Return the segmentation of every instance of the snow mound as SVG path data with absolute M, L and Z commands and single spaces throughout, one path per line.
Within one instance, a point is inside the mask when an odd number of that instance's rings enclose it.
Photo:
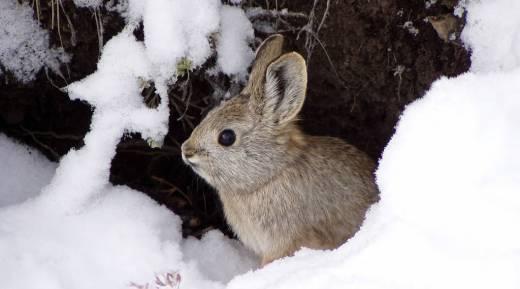
M 0 3 L 0 76 L 2 73 L 2 69 L 9 71 L 14 75 L 17 80 L 24 83 L 29 82 L 35 79 L 36 75 L 42 68 L 47 67 L 59 75 L 59 67 L 61 63 L 66 63 L 70 60 L 61 48 L 49 48 L 49 36 L 48 32 L 41 28 L 38 21 L 33 18 L 33 9 L 25 2 L 20 4 L 15 0 L 2 0 Z
M 383 188 L 382 198 L 391 206 L 395 214 L 427 230 L 431 230 L 439 238 L 449 238 L 452 245 L 479 252 L 486 250 L 495 250 L 499 252 L 508 248 L 520 248 L 520 233 L 513 229 L 520 219 L 520 154 L 516 149 L 520 144 L 520 100 L 517 93 L 520 88 L 520 72 L 517 68 L 514 72 L 488 75 L 467 74 L 454 79 L 443 79 L 436 81 L 426 96 L 408 107 L 400 122 L 395 135 L 385 151 L 378 172 L 379 185 Z

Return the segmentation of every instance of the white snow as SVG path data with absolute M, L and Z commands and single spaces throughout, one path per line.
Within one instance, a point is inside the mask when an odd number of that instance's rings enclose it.
M 192 237 L 190 237 L 183 242 L 183 248 L 184 260 L 197 266 L 205 277 L 210 280 L 225 283 L 229 282 L 236 275 L 245 273 L 249 270 L 258 266 L 257 261 L 253 253 L 244 249 L 238 240 L 230 240 L 219 231 L 214 230 L 205 234 L 200 241 Z M 215 262 L 216 260 L 221 260 L 217 265 Z
M 159 70 L 157 73 L 162 77 L 175 74 L 177 63 L 184 57 L 188 58 L 191 62 L 193 67 L 197 67 L 201 65 L 210 57 L 212 53 L 208 37 L 218 30 L 220 18 L 220 4 L 219 0 L 201 0 L 197 1 L 185 0 L 154 0 L 146 2 L 143 21 L 144 27 L 146 52 L 151 61 Z
M 221 4 L 220 0 L 202 0 L 198 1 L 184 0 L 156 0 L 152 1 L 138 0 L 128 0 L 118 4 L 108 3 L 107 7 L 112 10 L 117 11 L 133 26 L 142 19 L 144 25 L 146 53 L 156 69 L 153 73 L 164 78 L 168 76 L 175 76 L 178 63 L 185 58 L 191 62 L 191 69 L 199 67 L 215 52 L 210 43 L 210 36 L 215 36 L 217 57 L 217 70 L 211 73 L 221 72 L 244 81 L 249 66 L 255 54 L 249 45 L 254 40 L 254 31 L 251 23 L 241 8 Z
M 407 32 L 414 36 L 417 36 L 419 33 L 419 29 L 414 26 L 412 21 L 407 21 L 402 25 L 403 29 L 407 30 Z
M 61 63 L 66 63 L 70 60 L 61 48 L 49 48 L 49 36 L 48 32 L 40 27 L 39 23 L 33 16 L 33 9 L 25 2 L 20 3 L 16 0 L 2 0 L 0 3 L 0 67 L 5 68 L 0 70 L 0 76 L 2 70 L 10 71 L 18 81 L 25 83 L 34 80 L 37 74 L 42 68 L 47 67 L 59 74 L 59 68 Z
M 518 12 L 520 9 L 520 1 L 512 0 L 498 0 L 494 1 L 463 1 L 465 9 L 467 10 L 467 24 L 461 36 L 461 38 L 472 51 L 471 59 L 472 63 L 472 70 L 476 72 L 486 72 L 502 70 L 506 71 L 514 69 L 520 65 L 520 18 Z
M 0 133 L 0 159 L 2 164 L 0 167 L 0 208 L 10 205 L 16 204 L 36 195 L 42 188 L 50 182 L 57 165 L 49 161 L 37 151 L 28 147 L 11 140 L 4 135 Z M 19 176 L 23 176 L 24 180 L 22 183 Z
M 428 0 L 430 1 L 425 1 L 425 8 L 427 9 L 431 8 L 431 6 L 435 5 L 437 2 L 437 0 Z
M 247 69 L 254 58 L 254 54 L 249 45 L 254 38 L 254 33 L 252 25 L 242 9 L 235 7 L 224 5 L 221 11 L 221 21 L 220 36 L 217 43 L 218 65 L 223 73 L 230 75 L 236 75 L 240 78 L 245 79 L 247 73 Z
M 101 6 L 102 2 L 102 0 L 73 0 L 75 6 L 80 7 L 94 8 L 98 8 Z
M 129 27 L 106 44 L 96 72 L 85 79 L 67 87 L 71 98 L 89 102 L 94 108 L 91 130 L 87 135 L 83 149 L 70 152 L 62 159 L 50 184 L 38 192 L 53 171 L 52 164 L 26 153 L 26 149 L 0 136 L 0 153 L 11 158 L 12 169 L 0 170 L 0 180 L 9 179 L 11 189 L 0 188 L 4 203 L 0 205 L 0 287 L 7 289 L 36 288 L 146 288 L 178 288 L 172 283 L 179 282 L 179 288 L 426 288 L 520 288 L 520 154 L 517 149 L 520 145 L 520 64 L 517 58 L 520 44 L 516 39 L 520 30 L 520 10 L 514 0 L 492 1 L 475 1 L 466 5 L 469 21 L 463 33 L 465 44 L 472 49 L 472 71 L 454 78 L 442 78 L 435 82 L 425 96 L 407 107 L 379 164 L 377 180 L 381 193 L 381 201 L 372 207 L 360 232 L 340 248 L 329 251 L 302 249 L 295 256 L 276 261 L 256 271 L 257 260 L 237 242 L 216 231 L 209 232 L 200 241 L 193 238 L 182 239 L 180 219 L 141 193 L 122 186 L 111 186 L 108 181 L 109 166 L 119 139 L 126 132 L 137 132 L 159 144 L 166 131 L 167 116 L 166 78 L 173 76 L 171 55 L 164 54 L 173 39 L 159 34 L 142 43 L 134 39 Z M 142 82 L 154 81 L 163 101 L 157 109 L 145 108 L 139 93 Z M 165 22 L 165 33 L 192 30 L 172 26 L 177 20 L 165 19 L 163 14 L 152 17 L 160 7 L 145 2 L 145 27 L 158 19 Z M 201 40 L 209 29 L 195 29 L 200 35 L 194 38 Z M 166 284 L 156 286 L 156 276 Z M 169 10 L 174 4 L 161 0 Z M 40 178 L 28 178 L 46 171 Z
M 457 4 L 454 8 L 454 10 L 453 14 L 458 17 L 463 17 L 466 10 L 466 7 L 468 3 L 472 1 L 473 0 L 459 0 Z

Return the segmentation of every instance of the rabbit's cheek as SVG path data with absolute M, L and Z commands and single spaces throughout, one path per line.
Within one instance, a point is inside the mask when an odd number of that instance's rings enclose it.
M 202 166 L 202 165 L 195 164 L 191 164 L 190 166 L 193 171 L 207 182 L 210 183 L 211 183 L 211 180 L 208 174 L 207 174 Z

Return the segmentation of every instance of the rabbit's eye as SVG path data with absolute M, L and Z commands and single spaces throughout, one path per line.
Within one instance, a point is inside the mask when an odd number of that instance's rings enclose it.
M 218 140 L 219 144 L 223 145 L 224 146 L 230 146 L 235 142 L 236 138 L 235 132 L 233 130 L 229 129 L 224 129 L 219 135 Z

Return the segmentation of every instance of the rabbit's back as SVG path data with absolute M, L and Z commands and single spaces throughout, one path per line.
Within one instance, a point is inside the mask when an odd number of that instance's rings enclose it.
M 361 151 L 337 138 L 307 136 L 303 145 L 298 148 L 300 152 L 291 163 L 279 171 L 274 178 L 253 192 L 221 193 L 227 220 L 241 240 L 259 254 L 274 259 L 291 253 L 301 247 L 322 248 L 334 248 L 346 241 L 358 230 L 369 206 L 378 199 L 378 191 L 373 179 L 374 162 Z

